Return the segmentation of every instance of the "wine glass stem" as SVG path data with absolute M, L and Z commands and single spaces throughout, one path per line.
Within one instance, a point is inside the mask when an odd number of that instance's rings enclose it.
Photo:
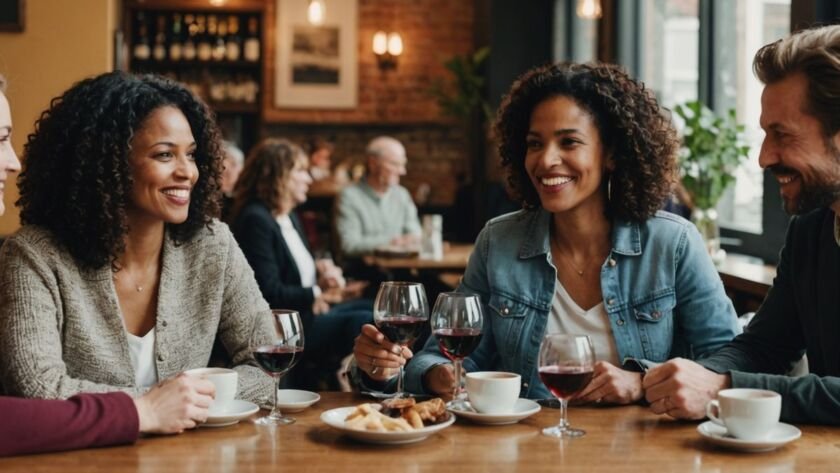
M 560 399 L 560 419 L 559 423 L 557 427 L 559 430 L 564 431 L 568 429 L 569 424 L 567 420 L 568 401 L 565 399 Z
M 399 373 L 398 377 L 397 386 L 396 396 L 399 397 L 403 397 L 404 393 L 403 389 L 404 381 L 404 367 L 402 364 L 399 368 Z
M 460 398 L 462 391 L 462 362 L 461 358 L 454 358 L 453 363 L 455 374 L 455 386 L 453 396 L 453 400 L 458 401 Z
M 278 419 L 282 417 L 282 414 L 278 406 L 278 394 L 281 376 L 273 376 L 274 381 L 275 381 L 274 385 L 273 400 L 273 406 L 272 410 L 268 416 L 273 419 Z

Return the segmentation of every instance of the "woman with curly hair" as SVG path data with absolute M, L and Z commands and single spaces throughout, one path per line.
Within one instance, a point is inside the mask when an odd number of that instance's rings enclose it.
M 559 332 L 590 335 L 599 361 L 591 381 L 575 399 L 579 402 L 631 403 L 642 399 L 642 372 L 646 366 L 676 356 L 694 357 L 709 354 L 735 336 L 737 328 L 735 313 L 699 234 L 691 223 L 671 214 L 658 212 L 673 183 L 678 140 L 670 122 L 663 116 L 653 96 L 617 66 L 595 63 L 550 65 L 530 70 L 517 80 L 499 110 L 495 127 L 501 156 L 512 186 L 525 209 L 490 220 L 479 236 L 459 290 L 479 295 L 486 308 L 482 343 L 464 363 L 465 370 L 508 370 L 522 375 L 521 396 L 532 398 L 551 397 L 537 374 L 539 344 L 545 333 Z M 442 356 L 434 337 L 408 365 L 407 385 L 411 391 L 451 394 L 455 385 L 452 365 Z M 368 350 L 359 342 L 356 354 L 360 367 L 384 366 L 387 351 L 368 342 Z
M 364 285 L 357 283 L 346 284 L 341 271 L 330 259 L 314 259 L 308 247 L 301 223 L 293 209 L 306 201 L 308 188 L 312 181 L 308 169 L 309 165 L 307 157 L 300 147 L 284 139 L 266 139 L 257 145 L 250 154 L 235 188 L 232 230 L 254 272 L 263 295 L 271 307 L 298 310 L 302 317 L 307 337 L 307 348 L 304 359 L 308 368 L 295 374 L 293 383 L 303 388 L 318 389 L 318 383 L 325 373 L 333 374 L 338 368 L 341 359 L 351 352 L 353 340 L 362 326 L 372 320 L 372 302 L 359 298 Z
M 248 344 L 255 327 L 268 330 L 268 309 L 247 263 L 227 227 L 216 222 L 220 157 L 218 132 L 208 108 L 181 85 L 162 78 L 113 72 L 80 81 L 51 103 L 50 108 L 41 115 L 24 149 L 24 167 L 19 179 L 22 228 L 0 249 L 0 360 L 0 380 L 6 393 L 25 397 L 64 398 L 82 392 L 124 391 L 137 397 L 154 385 L 188 369 L 206 366 L 216 337 L 220 340 L 240 377 L 237 397 L 253 400 L 270 395 L 272 383 L 255 365 Z

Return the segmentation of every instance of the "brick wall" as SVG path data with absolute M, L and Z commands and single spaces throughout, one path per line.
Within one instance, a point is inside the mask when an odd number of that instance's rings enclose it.
M 411 191 L 422 182 L 429 182 L 433 188 L 430 200 L 432 205 L 449 205 L 456 191 L 456 174 L 468 171 L 468 142 L 464 131 L 450 119 L 441 116 L 434 98 L 427 93 L 435 77 L 449 79 L 443 63 L 454 55 L 467 54 L 473 50 L 474 24 L 474 2 L 470 0 L 358 0 L 359 106 L 350 110 L 317 110 L 279 109 L 273 106 L 273 61 L 267 60 L 266 69 L 263 136 L 285 136 L 300 143 L 312 135 L 322 136 L 336 143 L 334 163 L 348 158 L 362 160 L 365 144 L 369 139 L 381 134 L 390 134 L 405 143 L 409 159 L 408 173 L 403 182 Z M 377 30 L 400 32 L 405 47 L 396 69 L 381 72 L 371 49 L 372 37 Z M 269 25 L 275 13 L 272 1 L 268 3 Z

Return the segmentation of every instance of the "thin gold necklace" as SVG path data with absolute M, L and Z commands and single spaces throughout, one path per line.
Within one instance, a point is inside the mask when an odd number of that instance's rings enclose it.
M 577 265 L 574 264 L 573 260 L 564 254 L 561 250 L 558 244 L 551 238 L 551 243 L 556 251 L 559 255 L 568 265 L 572 267 L 579 277 L 583 277 L 586 268 L 592 260 L 584 261 L 584 269 L 580 269 Z

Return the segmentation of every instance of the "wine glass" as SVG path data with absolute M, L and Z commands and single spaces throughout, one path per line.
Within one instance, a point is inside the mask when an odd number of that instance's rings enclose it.
M 559 425 L 543 429 L 543 435 L 561 438 L 578 437 L 585 435 L 585 431 L 571 428 L 567 420 L 567 406 L 568 400 L 583 389 L 593 377 L 595 358 L 590 338 L 585 335 L 574 335 L 555 333 L 549 333 L 543 339 L 540 347 L 539 358 L 539 375 L 541 380 L 561 404 L 560 420 Z
M 453 292 L 446 292 L 439 294 L 432 312 L 431 324 L 432 332 L 436 338 L 442 353 L 453 362 L 455 373 L 455 387 L 452 400 L 448 403 L 448 407 L 464 410 L 469 410 L 466 406 L 464 393 L 462 389 L 462 360 L 471 354 L 479 344 L 482 337 L 483 313 L 480 300 L 477 296 Z
M 275 379 L 273 408 L 270 414 L 255 421 L 258 425 L 282 425 L 294 423 L 296 419 L 292 417 L 282 415 L 278 406 L 278 394 L 280 379 L 287 372 L 299 361 L 303 354 L 304 342 L 303 327 L 299 313 L 293 310 L 272 310 L 269 321 L 258 319 L 255 325 L 251 339 L 251 350 L 255 359 L 262 369 Z
M 428 304 L 424 287 L 421 283 L 409 282 L 396 282 L 391 281 L 381 283 L 374 304 L 374 321 L 379 330 L 393 343 L 404 347 L 412 345 L 421 332 L 428 319 Z M 403 388 L 404 368 L 400 366 L 395 398 L 408 397 Z

